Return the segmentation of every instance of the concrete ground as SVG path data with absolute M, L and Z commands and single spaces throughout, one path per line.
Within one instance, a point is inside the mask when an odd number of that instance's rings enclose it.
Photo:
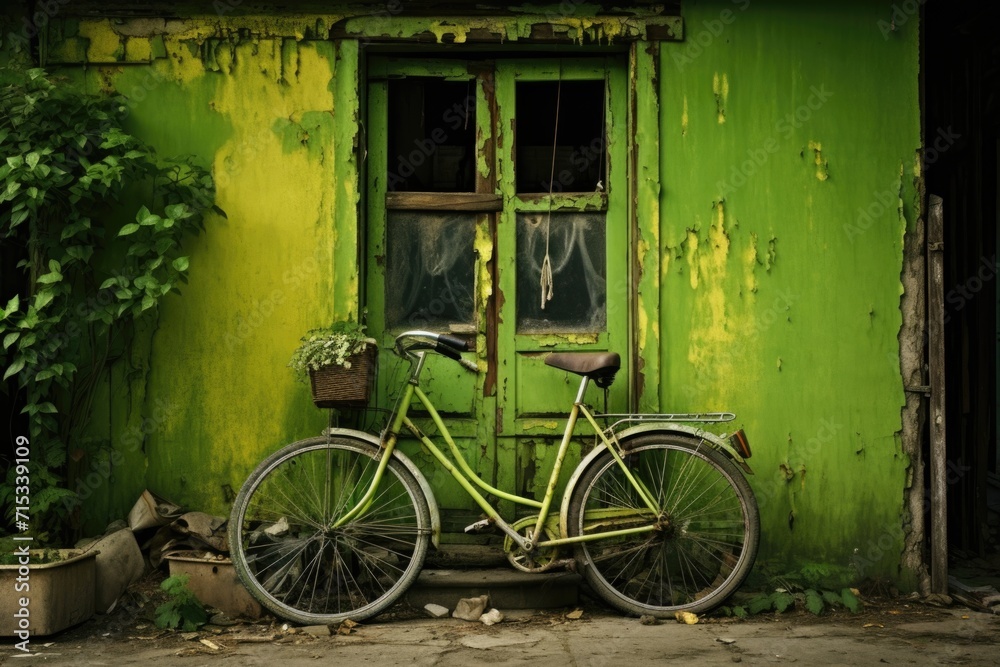
M 939 607 L 900 598 L 869 599 L 858 614 L 840 610 L 816 616 L 804 610 L 762 614 L 743 621 L 719 616 L 702 617 L 693 626 L 668 620 L 650 626 L 637 619 L 622 616 L 584 597 L 581 604 L 547 610 L 507 610 L 503 621 L 493 626 L 447 617 L 434 620 L 413 605 L 401 604 L 389 613 L 356 626 L 296 628 L 268 616 L 256 622 L 226 622 L 190 633 L 160 630 L 150 620 L 157 601 L 154 594 L 139 592 L 124 600 L 116 611 L 54 636 L 31 639 L 29 656 L 16 649 L 10 640 L 0 641 L 0 665 L 131 665 L 294 666 L 337 661 L 337 665 L 519 665 L 524 664 L 637 666 L 681 661 L 696 665 L 763 664 L 850 665 L 996 665 L 1000 654 L 1000 616 L 957 606 Z

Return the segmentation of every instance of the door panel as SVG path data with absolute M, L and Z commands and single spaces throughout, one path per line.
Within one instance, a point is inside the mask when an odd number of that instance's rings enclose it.
M 592 60 L 506 61 L 498 65 L 501 129 L 510 136 L 503 143 L 511 148 L 500 153 L 500 186 L 505 195 L 505 206 L 500 215 L 498 245 L 511 250 L 499 254 L 502 301 L 499 336 L 502 342 L 499 408 L 502 414 L 500 437 L 525 435 L 560 437 L 580 378 L 544 366 L 544 355 L 550 351 L 618 351 L 624 360 L 618 379 L 608 393 L 609 408 L 624 410 L 627 405 L 628 316 L 608 317 L 608 287 L 628 284 L 626 100 L 624 61 L 612 59 Z M 529 451 L 529 447 L 515 447 L 515 451 Z
M 479 361 L 491 371 L 474 376 L 447 359 L 429 358 L 424 374 L 425 390 L 439 408 L 469 464 L 487 483 L 509 491 L 540 497 L 579 379 L 544 365 L 545 353 L 564 350 L 615 350 L 623 355 L 621 375 L 608 394 L 609 408 L 623 411 L 627 407 L 628 309 L 608 302 L 608 293 L 621 294 L 628 283 L 626 84 L 624 60 L 603 58 L 457 61 L 373 57 L 368 64 L 368 307 L 370 328 L 382 345 L 379 404 L 388 408 L 401 379 L 389 349 L 396 334 L 407 329 L 424 329 L 469 337 Z M 428 475 L 446 518 L 446 532 L 478 517 L 479 509 L 412 441 L 402 445 Z M 563 477 L 568 477 L 579 458 L 579 447 L 566 462 Z M 500 504 L 501 512 L 513 518 L 514 507 Z

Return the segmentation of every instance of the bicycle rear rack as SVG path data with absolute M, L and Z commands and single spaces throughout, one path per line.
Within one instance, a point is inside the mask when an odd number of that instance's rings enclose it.
M 629 426 L 633 424 L 650 423 L 722 423 L 735 420 L 736 414 L 728 412 L 706 412 L 702 413 L 669 413 L 659 414 L 637 413 L 593 413 L 595 420 L 604 420 L 606 424 L 611 421 L 616 420 L 605 427 L 605 432 L 615 432 L 623 425 Z

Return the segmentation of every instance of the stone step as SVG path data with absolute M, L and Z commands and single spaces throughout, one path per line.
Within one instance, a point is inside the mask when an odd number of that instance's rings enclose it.
M 424 569 L 406 594 L 406 602 L 417 609 L 432 603 L 454 610 L 459 599 L 487 594 L 490 598 L 489 606 L 499 609 L 539 609 L 572 606 L 578 603 L 581 578 L 578 574 L 563 570 L 535 574 L 522 572 L 509 567 L 503 568 L 473 569 Z

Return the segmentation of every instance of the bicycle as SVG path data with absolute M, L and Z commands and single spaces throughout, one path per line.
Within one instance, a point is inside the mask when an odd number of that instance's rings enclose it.
M 429 397 L 420 389 L 420 376 L 428 352 L 443 354 L 476 373 L 479 366 L 460 355 L 469 348 L 461 338 L 421 331 L 408 331 L 396 337 L 394 352 L 412 363 L 408 378 L 381 434 L 330 427 L 321 436 L 294 442 L 266 458 L 246 480 L 234 503 L 228 528 L 232 562 L 244 586 L 265 607 L 284 619 L 310 624 L 363 620 L 381 613 L 397 602 L 418 576 L 430 545 L 439 546 L 440 519 L 433 493 L 422 473 L 396 446 L 404 425 L 457 481 L 488 517 L 466 530 L 492 527 L 502 532 L 508 561 L 521 572 L 542 572 L 567 565 L 580 571 L 594 592 L 613 607 L 628 614 L 667 617 L 678 611 L 703 612 L 722 604 L 743 582 L 756 558 L 760 530 L 756 499 L 742 472 L 753 474 L 745 460 L 752 454 L 743 429 L 723 438 L 693 424 L 733 421 L 733 413 L 667 414 L 606 414 L 593 411 L 583 401 L 589 385 L 608 388 L 620 367 L 620 355 L 607 352 L 555 352 L 547 356 L 545 364 L 582 377 L 542 500 L 526 498 L 491 487 L 470 469 Z M 595 447 L 578 465 L 565 489 L 558 512 L 553 512 L 557 480 L 581 414 L 596 435 Z M 449 448 L 450 456 L 408 416 L 414 402 L 423 407 Z M 487 495 L 513 502 L 538 513 L 508 523 L 487 499 Z M 571 546 L 574 557 L 564 560 L 562 551 Z

